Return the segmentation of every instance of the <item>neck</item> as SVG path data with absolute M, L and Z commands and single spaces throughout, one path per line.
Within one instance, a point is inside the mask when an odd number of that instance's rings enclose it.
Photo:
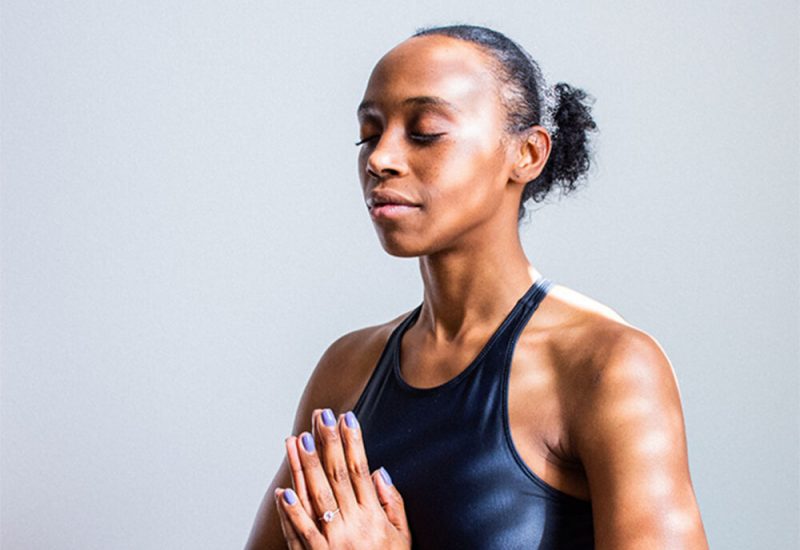
M 491 234 L 481 233 L 480 242 L 463 242 L 457 247 L 420 257 L 419 264 L 424 286 L 423 306 L 415 325 L 438 341 L 451 341 L 460 337 L 468 330 L 486 330 L 485 326 L 495 324 L 506 315 L 540 275 L 527 259 L 519 238 L 518 230 L 514 224 L 513 235 Z

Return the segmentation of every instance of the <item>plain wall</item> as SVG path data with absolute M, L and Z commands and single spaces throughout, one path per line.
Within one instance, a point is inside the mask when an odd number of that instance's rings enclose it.
M 1 154 L 2 321 L 0 546 L 5 549 L 83 549 L 240 548 L 248 536 L 256 509 L 280 461 L 300 394 L 320 355 L 333 340 L 348 331 L 388 320 L 421 303 L 422 289 L 416 259 L 390 257 L 381 248 L 363 202 L 356 172 L 356 109 L 370 71 L 382 54 L 423 25 L 463 22 L 492 26 L 520 42 L 538 59 L 548 78 L 582 87 L 595 97 L 596 162 L 583 191 L 538 207 L 521 231 L 530 261 L 547 277 L 605 303 L 658 340 L 671 359 L 679 381 L 687 427 L 691 472 L 711 546 L 725 549 L 798 548 L 798 369 L 800 130 L 800 19 L 797 2 L 387 2 L 9 1 L 2 2 Z

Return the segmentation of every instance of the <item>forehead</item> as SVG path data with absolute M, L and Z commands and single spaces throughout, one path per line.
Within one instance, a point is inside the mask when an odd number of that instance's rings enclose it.
M 428 96 L 441 98 L 464 111 L 485 109 L 487 104 L 497 100 L 496 83 L 491 71 L 492 58 L 476 45 L 462 40 L 441 36 L 421 36 L 408 39 L 391 50 L 377 63 L 370 76 L 364 96 L 364 102 L 371 106 L 389 108 L 409 97 Z

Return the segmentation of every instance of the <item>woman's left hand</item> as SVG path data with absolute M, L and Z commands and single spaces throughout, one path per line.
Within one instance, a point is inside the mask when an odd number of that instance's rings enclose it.
M 330 409 L 315 409 L 312 415 L 312 434 L 304 432 L 297 436 L 289 436 L 285 442 L 295 490 L 278 488 L 274 493 L 284 535 L 290 550 L 313 549 L 410 549 L 411 539 L 402 497 L 383 468 L 370 474 L 360 427 L 352 412 L 339 415 L 338 422 Z M 325 512 L 334 512 L 329 522 L 324 519 Z

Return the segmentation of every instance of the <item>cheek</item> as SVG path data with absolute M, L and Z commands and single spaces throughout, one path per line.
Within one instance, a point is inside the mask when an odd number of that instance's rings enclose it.
M 459 205 L 459 209 L 471 209 L 500 199 L 503 164 L 504 160 L 497 149 L 489 149 L 484 143 L 470 146 L 463 146 L 455 150 L 434 155 L 433 161 L 426 164 L 419 174 L 421 181 L 427 183 L 425 187 L 433 206 L 438 208 Z

